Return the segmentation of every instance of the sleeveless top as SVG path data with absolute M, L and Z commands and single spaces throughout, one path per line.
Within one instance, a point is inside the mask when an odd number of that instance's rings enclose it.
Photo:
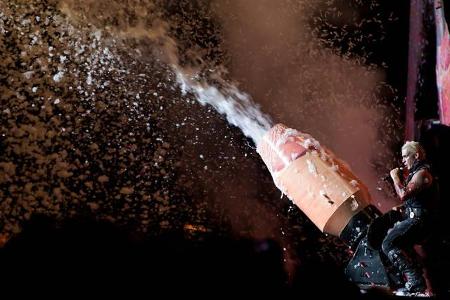
M 414 195 L 409 197 L 405 201 L 405 207 L 426 209 L 431 207 L 433 204 L 435 195 L 434 194 L 434 190 L 433 186 L 435 185 L 434 178 L 431 185 L 424 189 L 423 189 Z M 413 165 L 409 172 L 409 174 L 406 181 L 405 186 L 409 183 L 414 175 L 421 170 L 424 169 L 431 173 L 429 165 L 423 161 L 416 161 Z

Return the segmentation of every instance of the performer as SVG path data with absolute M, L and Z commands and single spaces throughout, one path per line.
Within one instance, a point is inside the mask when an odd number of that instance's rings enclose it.
M 395 267 L 403 274 L 406 282 L 405 287 L 406 291 L 411 292 L 424 292 L 426 289 L 426 284 L 420 268 L 414 254 L 414 245 L 420 243 L 426 236 L 429 231 L 430 210 L 433 199 L 433 177 L 430 170 L 430 166 L 425 162 L 425 151 L 419 143 L 412 141 L 407 141 L 403 146 L 401 150 L 403 164 L 407 171 L 407 176 L 405 180 L 400 168 L 391 169 L 390 175 L 393 181 L 396 192 L 402 203 L 400 221 L 394 224 L 392 228 L 387 233 L 382 243 L 382 249 L 384 253 Z

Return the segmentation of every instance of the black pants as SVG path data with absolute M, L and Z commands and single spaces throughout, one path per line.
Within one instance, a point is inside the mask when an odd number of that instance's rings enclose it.
M 411 214 L 412 210 L 407 208 L 399 222 L 395 223 L 393 227 L 389 230 L 382 243 L 382 251 L 389 257 L 388 253 L 394 250 L 398 250 L 395 252 L 401 252 L 405 259 L 410 261 L 411 257 L 405 257 L 414 254 L 413 246 L 423 241 L 426 236 L 427 222 L 426 214 L 422 212 L 420 214 L 416 213 Z

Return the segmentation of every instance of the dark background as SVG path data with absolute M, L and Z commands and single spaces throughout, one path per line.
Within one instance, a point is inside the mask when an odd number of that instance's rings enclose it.
M 111 222 L 91 214 L 87 205 L 86 211 L 63 219 L 37 213 L 24 222 L 22 232 L 14 237 L 0 250 L 1 280 L 2 290 L 16 294 L 25 293 L 63 296 L 68 293 L 111 295 L 122 293 L 126 296 L 142 294 L 153 297 L 160 293 L 165 296 L 179 296 L 214 297 L 225 295 L 236 297 L 243 295 L 254 297 L 276 293 L 277 297 L 298 298 L 343 297 L 347 299 L 391 298 L 378 290 L 362 296 L 358 288 L 347 281 L 343 274 L 343 267 L 349 256 L 347 248 L 336 239 L 324 236 L 298 210 L 280 201 L 269 208 L 286 216 L 283 225 L 290 230 L 287 246 L 295 254 L 286 271 L 286 256 L 280 232 L 267 235 L 246 234 L 246 226 L 251 227 L 252 223 L 244 218 L 257 214 L 266 217 L 263 210 L 254 212 L 252 204 L 242 204 L 243 215 L 238 215 L 240 229 L 238 233 L 230 228 L 232 223 L 226 213 L 210 213 L 200 218 L 208 230 L 188 232 L 181 227 L 184 221 L 196 224 L 189 204 L 200 208 L 202 203 L 190 202 L 189 185 L 184 185 L 193 178 L 184 178 L 182 193 L 175 189 L 179 203 L 178 212 L 170 211 L 169 215 L 177 220 L 172 227 L 161 230 L 156 229 L 149 235 L 135 230 L 135 224 Z M 358 45 L 350 50 L 346 42 L 354 40 L 361 33 L 346 29 L 345 36 L 336 43 L 330 37 L 328 46 L 346 53 L 365 56 L 368 63 L 385 67 L 386 82 L 399 92 L 393 104 L 402 111 L 406 92 L 409 1 L 379 1 L 380 8 L 375 12 L 368 7 L 358 6 L 362 15 L 371 18 L 371 14 L 381 12 L 394 15 L 399 21 L 387 23 L 383 39 L 378 42 Z M 448 176 L 446 172 L 449 162 L 446 154 L 449 147 L 448 128 L 441 126 L 426 127 L 421 135 L 440 180 L 443 199 L 448 199 Z M 423 67 L 423 81 L 419 94 L 416 118 L 425 120 L 437 117 L 436 94 L 434 83 L 434 48 L 432 41 L 426 50 L 426 58 Z M 250 158 L 257 173 L 254 180 L 259 189 L 258 193 L 266 194 L 262 201 L 273 202 L 280 196 L 271 185 L 271 179 L 257 155 L 247 148 L 252 144 L 235 128 L 231 128 L 237 146 L 232 151 L 250 152 Z M 434 238 L 428 245 L 436 278 L 442 290 L 446 289 L 443 272 L 448 265 L 448 236 L 445 218 L 440 218 Z M 140 169 L 136 166 L 136 172 L 116 178 L 119 183 L 136 179 Z M 180 182 L 171 177 L 158 186 L 174 186 Z M 368 25 L 362 33 L 378 34 Z M 120 118 L 119 114 L 105 119 L 103 125 L 108 126 L 110 119 Z M 157 130 L 164 132 L 166 124 L 162 121 Z M 106 192 L 95 195 L 101 199 L 109 196 Z M 75 184 L 73 190 L 83 190 L 84 186 Z M 149 228 L 158 228 L 159 218 Z M 440 201 L 444 211 L 448 209 L 446 202 Z M 172 3 L 175 8 L 169 7 L 166 12 L 177 9 L 177 3 Z M 217 203 L 207 200 L 206 204 L 216 207 Z M 222 56 L 220 52 L 209 54 L 217 58 Z M 153 155 L 154 147 L 143 155 Z M 143 179 L 150 181 L 157 177 L 148 176 Z M 142 138 L 154 139 L 143 133 Z M 175 157 L 181 153 L 176 151 L 171 154 Z M 98 113 L 97 118 L 103 118 L 104 114 Z M 212 112 L 213 118 L 222 118 Z M 201 112 L 207 114 L 202 108 L 196 107 Z M 326 28 L 327 24 L 315 24 Z M 9 146 L 3 143 L 5 151 Z M 121 210 L 113 216 L 120 216 Z M 217 165 L 215 171 L 221 173 Z M 112 175 L 118 167 L 110 171 Z M 216 141 L 225 144 L 229 141 Z M 232 177 L 232 173 L 223 176 Z M 347 5 L 345 0 L 340 5 Z

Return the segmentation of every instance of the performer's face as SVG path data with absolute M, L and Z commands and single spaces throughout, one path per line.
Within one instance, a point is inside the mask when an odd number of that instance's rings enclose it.
M 402 161 L 404 165 L 408 170 L 411 169 L 411 168 L 413 164 L 416 159 L 416 154 L 408 152 L 405 148 L 405 150 L 402 150 Z

